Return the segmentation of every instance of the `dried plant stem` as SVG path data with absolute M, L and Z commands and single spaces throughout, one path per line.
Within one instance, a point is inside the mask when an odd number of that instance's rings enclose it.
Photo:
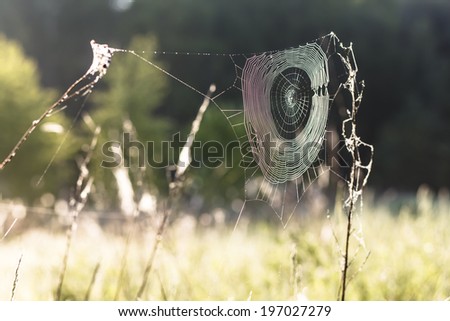
M 343 256 L 344 261 L 342 271 L 342 281 L 341 288 L 342 286 L 341 299 L 343 301 L 345 301 L 346 292 L 347 288 L 347 278 L 348 270 L 350 265 L 349 262 L 349 258 L 350 254 L 349 251 L 350 239 L 352 232 L 352 224 L 354 211 L 354 207 L 355 205 L 353 201 L 351 201 L 348 209 L 347 218 L 346 236 L 345 241 L 345 248 Z M 349 196 L 352 197 L 352 195 Z
M 292 251 L 291 254 L 291 261 L 292 267 L 291 274 L 291 281 L 293 289 L 292 288 L 293 294 L 293 298 L 296 299 L 299 293 L 301 277 L 301 273 L 300 268 L 301 268 L 298 257 L 298 253 L 296 245 L 293 245 Z
M 350 94 L 351 108 L 347 111 L 348 115 L 347 119 L 343 121 L 342 128 L 344 138 L 347 151 L 349 151 L 351 159 L 351 164 L 350 177 L 347 182 L 348 192 L 348 196 L 344 204 L 344 208 L 346 208 L 347 219 L 343 259 L 340 300 L 344 301 L 346 299 L 347 285 L 353 277 L 349 278 L 349 268 L 353 262 L 350 258 L 350 247 L 351 237 L 354 231 L 353 222 L 356 211 L 356 207 L 358 203 L 362 206 L 362 191 L 367 182 L 371 169 L 373 157 L 373 146 L 363 142 L 357 134 L 357 113 L 363 96 L 364 82 L 358 84 L 356 80 L 357 70 L 356 62 L 355 62 L 351 45 L 350 46 L 345 57 L 341 56 L 342 61 L 345 65 L 349 73 L 347 81 L 343 85 L 344 89 Z M 367 165 L 363 165 L 359 149 L 361 146 L 368 147 L 371 153 L 369 161 Z M 350 133 L 347 135 L 346 128 L 350 123 Z M 366 261 L 370 253 L 369 251 L 364 262 Z
M 212 94 L 216 91 L 216 87 L 213 83 L 209 88 L 206 95 L 201 94 L 204 98 L 196 117 L 192 124 L 190 133 L 186 142 L 180 153 L 179 159 L 177 164 L 173 169 L 169 169 L 169 194 L 168 198 L 161 221 L 157 229 L 155 240 L 151 249 L 149 258 L 146 264 L 141 285 L 137 294 L 137 299 L 141 299 L 143 295 L 148 282 L 149 276 L 152 269 L 157 252 L 161 242 L 162 242 L 164 232 L 168 223 L 169 218 L 173 209 L 175 201 L 179 192 L 183 185 L 183 180 L 185 173 L 191 162 L 191 148 L 196 135 L 199 129 L 205 112 L 211 101 Z
M 22 253 L 21 255 L 18 262 L 15 272 L 15 274 L 12 288 L 11 293 L 10 301 L 13 301 L 15 295 L 15 291 L 18 283 L 19 275 L 20 266 L 22 261 L 23 255 Z
M 117 168 L 113 173 L 116 179 L 118 187 L 119 198 L 121 201 L 121 207 L 122 211 L 126 216 L 125 228 L 126 232 L 125 245 L 121 261 L 119 274 L 117 280 L 116 288 L 113 300 L 118 301 L 124 282 L 126 271 L 128 258 L 132 236 L 135 235 L 137 219 L 138 219 L 140 212 L 139 205 L 137 200 L 144 194 L 144 176 L 146 168 L 140 166 L 135 176 L 136 181 L 135 185 L 137 189 L 133 190 L 129 174 L 133 173 L 128 169 L 126 171 L 126 175 L 118 176 Z M 137 140 L 137 131 L 130 119 L 128 119 L 123 122 L 123 133 L 129 133 L 132 140 Z M 124 183 L 128 183 L 130 187 L 129 189 L 121 188 Z M 116 152 L 123 157 L 120 147 Z M 119 170 L 125 170 L 122 166 Z M 123 201 L 128 200 L 128 203 Z
M 15 218 L 13 222 L 12 222 L 10 226 L 4 234 L 2 238 L 1 237 L 0 241 L 3 241 L 8 235 L 15 225 L 19 219 L 17 218 Z
M 135 229 L 135 216 L 130 223 L 128 219 L 126 224 L 127 230 L 127 234 L 125 242 L 125 246 L 123 254 L 121 260 L 121 265 L 119 275 L 117 280 L 116 289 L 114 297 L 114 301 L 117 301 L 119 298 L 120 292 L 122 288 L 123 282 L 125 276 L 128 256 L 131 242 L 131 238 L 134 233 Z
M 116 290 L 115 289 L 114 299 L 112 300 L 116 301 L 118 300 L 122 286 L 123 281 L 124 279 L 126 268 L 127 259 L 129 250 L 129 247 L 131 235 L 129 233 L 126 238 L 124 252 L 121 261 L 121 265 L 119 275 L 117 279 Z
M 101 47 L 92 40 L 91 44 L 93 51 L 93 57 L 94 55 L 93 63 L 86 73 L 72 84 L 56 102 L 45 110 L 45 111 L 40 117 L 33 121 L 25 132 L 10 152 L 0 164 L 0 170 L 3 170 L 6 165 L 14 158 L 17 152 L 41 122 L 46 118 L 52 115 L 57 108 L 63 108 L 73 99 L 77 99 L 77 97 L 81 95 L 84 99 L 91 93 L 93 88 L 104 75 L 109 64 L 111 58 L 114 51 L 106 46 L 106 52 L 98 52 L 97 48 Z M 101 66 L 97 66 L 98 63 Z
M 76 228 L 76 216 L 74 216 L 70 227 L 67 231 L 66 236 L 66 245 L 63 258 L 61 270 L 59 275 L 59 279 L 57 288 L 55 296 L 56 300 L 61 300 L 62 293 L 62 289 L 67 268 L 69 254 L 72 242 L 73 235 Z
M 85 301 L 88 301 L 90 298 L 90 294 L 91 296 L 92 289 L 95 283 L 96 279 L 100 266 L 100 262 L 98 262 L 94 268 L 92 275 L 91 280 L 90 282 L 84 298 Z
M 163 217 L 159 225 L 151 251 L 143 275 L 143 279 L 140 287 L 137 294 L 137 300 L 141 299 L 144 293 L 146 286 L 148 282 L 149 276 L 152 269 L 155 258 L 159 247 L 163 237 L 163 234 L 165 230 L 169 216 L 169 209 L 165 209 Z
M 164 284 L 159 273 L 158 274 L 158 279 L 160 284 L 160 288 L 163 300 L 163 301 L 167 301 L 169 300 L 167 295 L 167 291 L 165 289 Z
M 80 173 L 77 180 L 74 196 L 72 196 L 69 204 L 70 206 L 70 210 L 71 224 L 66 233 L 66 245 L 57 287 L 55 295 L 56 300 L 61 300 L 62 296 L 62 290 L 67 269 L 69 255 L 72 244 L 73 237 L 77 229 L 77 223 L 79 215 L 85 205 L 93 183 L 93 178 L 89 176 L 89 171 L 87 167 L 92 157 L 94 149 L 96 147 L 101 128 L 97 126 L 94 130 L 94 135 L 86 155 L 79 165 Z
M 352 225 L 355 203 L 355 194 L 354 196 L 356 186 L 355 185 L 355 177 L 357 169 L 356 163 L 357 161 L 355 153 L 357 148 L 356 133 L 356 109 L 357 109 L 355 101 L 354 83 L 355 79 L 350 79 L 350 75 L 348 84 L 350 84 L 348 88 L 351 95 L 352 106 L 351 119 L 351 125 L 352 127 L 350 139 L 350 144 L 352 145 L 349 149 L 351 154 L 352 164 L 350 176 L 350 180 L 348 184 L 349 194 L 348 198 L 349 202 L 348 205 L 347 220 L 346 235 L 345 239 L 344 262 L 342 272 L 342 287 L 341 300 L 345 301 L 346 292 L 347 288 L 347 277 L 349 266 L 349 251 L 350 239 L 352 231 Z

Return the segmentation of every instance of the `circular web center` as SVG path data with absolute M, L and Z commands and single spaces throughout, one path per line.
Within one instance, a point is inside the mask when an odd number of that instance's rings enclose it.
M 242 82 L 245 124 L 248 138 L 253 156 L 267 181 L 273 184 L 278 184 L 295 180 L 303 175 L 317 159 L 323 140 L 328 114 L 329 100 L 327 90 L 328 80 L 327 57 L 318 44 L 309 44 L 304 46 L 270 54 L 256 55 L 246 60 L 243 71 Z
M 279 135 L 285 139 L 292 139 L 301 133 L 308 118 L 311 107 L 313 93 L 311 89 L 311 80 L 303 69 L 290 67 L 286 69 L 275 77 L 271 91 L 270 97 L 271 113 L 275 123 L 276 129 Z
M 295 89 L 291 88 L 287 91 L 286 95 L 286 99 L 287 107 L 289 107 L 291 109 L 295 107 L 295 102 L 296 102 L 298 98 L 297 97 L 297 93 Z

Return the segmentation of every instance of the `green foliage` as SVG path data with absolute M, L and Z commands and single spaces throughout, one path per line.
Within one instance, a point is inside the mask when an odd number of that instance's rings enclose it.
M 196 209 L 197 211 L 207 210 L 211 210 L 215 208 L 229 208 L 229 203 L 235 199 L 244 197 L 244 169 L 240 167 L 241 155 L 237 139 L 230 125 L 221 111 L 212 104 L 206 112 L 199 131 L 196 137 L 197 146 L 202 148 L 193 149 L 193 159 L 197 161 L 192 163 L 192 167 L 187 174 L 188 178 L 184 191 L 188 197 L 192 198 L 201 199 L 202 206 Z
M 39 76 L 36 63 L 25 55 L 19 44 L 6 38 L 0 34 L 0 60 L 2 64 L 0 70 L 0 124 L 2 131 L 0 149 L 0 156 L 2 160 L 11 150 L 34 120 L 38 118 L 55 100 L 56 96 L 54 91 L 42 88 L 39 83 Z M 52 170 L 45 175 L 42 184 L 36 186 L 37 181 L 57 150 L 69 126 L 69 122 L 61 112 L 52 116 L 34 131 L 28 140 L 18 152 L 16 157 L 0 174 L 0 187 L 3 197 L 20 197 L 30 201 L 44 192 L 57 192 L 64 182 L 70 178 L 70 170 L 65 162 L 73 154 L 72 137 L 68 135 L 65 142 L 55 157 L 55 161 L 52 165 Z M 56 131 L 52 132 L 50 124 L 56 125 Z
M 156 300 L 244 300 L 290 300 L 294 299 L 337 300 L 340 275 L 340 266 L 335 235 L 341 240 L 346 223 L 343 213 L 336 212 L 328 219 L 324 217 L 308 218 L 291 222 L 287 229 L 261 222 L 256 223 L 243 219 L 235 231 L 217 220 L 215 226 L 202 226 L 201 222 L 187 215 L 167 228 L 150 277 L 145 299 Z M 348 300 L 443 300 L 449 298 L 450 256 L 448 245 L 450 241 L 449 220 L 450 203 L 446 191 L 437 197 L 422 187 L 411 205 L 403 205 L 398 212 L 391 212 L 388 201 L 366 202 L 362 223 L 365 245 L 372 254 L 361 269 L 362 258 L 353 260 L 350 277 L 361 268 L 348 287 Z M 10 237 L 0 245 L 4 258 L 0 263 L 0 299 L 9 299 L 10 287 L 20 254 L 24 253 L 15 299 L 50 299 L 56 283 L 64 249 L 65 239 L 63 233 L 54 234 L 41 230 L 31 230 L 16 238 Z M 125 250 L 125 237 L 103 232 L 82 213 L 70 257 L 63 294 L 66 299 L 83 300 L 95 266 L 100 261 L 100 268 L 91 298 L 95 300 L 112 300 L 116 291 L 122 257 Z M 143 271 L 155 237 L 153 231 L 136 228 L 127 253 L 126 269 L 119 299 L 134 300 L 143 275 Z
M 83 72 L 91 59 L 88 43 L 92 38 L 115 47 L 126 47 L 134 35 L 151 32 L 158 41 L 160 48 L 165 51 L 192 52 L 247 53 L 286 48 L 304 43 L 334 30 L 344 42 L 353 42 L 360 75 L 367 85 L 360 114 L 362 123 L 360 136 L 375 146 L 378 151 L 370 183 L 380 188 L 391 187 L 415 189 L 424 182 L 434 187 L 447 186 L 449 155 L 448 143 L 450 115 L 447 95 L 450 71 L 450 2 L 446 0 L 423 1 L 419 0 L 392 0 L 388 1 L 370 0 L 321 0 L 313 1 L 285 0 L 281 2 L 269 0 L 210 1 L 206 0 L 188 1 L 181 0 L 135 1 L 128 10 L 116 12 L 109 1 L 71 0 L 18 0 L 0 2 L 0 30 L 9 36 L 22 42 L 28 53 L 36 57 L 43 72 L 44 82 L 62 90 Z M 187 56 L 160 55 L 160 59 L 168 70 L 203 92 L 212 81 L 220 88 L 227 88 L 233 81 L 235 73 L 229 57 Z M 158 114 L 163 115 L 182 128 L 188 127 L 198 108 L 198 95 L 175 82 L 169 82 L 162 94 Z M 409 139 L 410 124 L 406 119 L 414 119 L 413 127 L 423 139 Z M 120 54 L 115 54 L 111 70 L 118 68 Z M 423 166 L 426 158 L 435 160 L 433 166 Z M 236 107 L 242 103 L 238 96 L 235 101 Z M 419 175 L 411 175 L 419 168 Z M 141 64 L 142 69 L 152 69 Z M 141 50 L 138 45 L 132 49 Z

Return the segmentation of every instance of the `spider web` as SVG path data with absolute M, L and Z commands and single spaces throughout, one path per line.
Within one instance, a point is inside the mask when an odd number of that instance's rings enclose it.
M 348 77 L 348 71 L 340 58 L 342 53 L 347 55 L 350 49 L 352 56 L 352 62 L 355 63 L 351 47 L 343 47 L 334 32 L 301 46 L 279 51 L 265 52 L 253 55 L 245 60 L 243 68 L 237 67 L 243 99 L 243 111 L 223 110 L 238 136 L 243 156 L 242 164 L 245 172 L 245 200 L 236 223 L 237 225 L 248 201 L 257 200 L 263 201 L 270 205 L 284 226 L 289 222 L 306 191 L 320 175 L 332 169 L 319 155 L 326 155 L 324 141 L 327 128 L 328 114 L 336 96 L 344 82 Z M 244 121 L 233 121 L 241 118 L 242 112 Z M 245 135 L 239 128 L 245 127 Z
M 248 201 L 256 200 L 263 201 L 270 205 L 281 222 L 285 226 L 293 216 L 305 192 L 318 177 L 330 168 L 321 157 L 323 150 L 329 110 L 338 92 L 348 77 L 349 69 L 343 62 L 342 57 L 352 56 L 352 64 L 356 65 L 351 47 L 344 47 L 333 32 L 306 44 L 294 48 L 250 54 L 184 53 L 176 52 L 153 52 L 153 54 L 222 57 L 228 57 L 233 64 L 236 76 L 233 83 L 212 97 L 203 93 L 193 85 L 159 66 L 136 51 L 123 49 L 112 48 L 105 44 L 100 45 L 92 41 L 93 61 L 88 71 L 69 88 L 58 101 L 47 110 L 39 119 L 35 120 L 19 142 L 1 164 L 0 169 L 10 162 L 20 147 L 43 119 L 64 108 L 72 101 L 81 101 L 81 108 L 96 84 L 106 73 L 114 53 L 131 54 L 196 93 L 211 101 L 224 115 L 231 126 L 239 142 L 242 155 L 241 165 L 245 174 L 245 198 L 236 223 L 237 226 Z M 238 90 L 242 96 L 242 109 L 229 109 L 221 106 L 219 99 L 232 90 Z
M 241 165 L 245 174 L 245 198 L 236 222 L 236 227 L 248 202 L 255 200 L 263 201 L 270 205 L 284 226 L 289 222 L 306 191 L 320 175 L 331 169 L 320 156 L 324 154 L 324 143 L 329 111 L 337 94 L 347 79 L 350 71 L 344 62 L 344 57 L 351 57 L 352 68 L 356 66 L 351 45 L 345 48 L 336 35 L 332 33 L 308 43 L 294 48 L 250 54 L 183 53 L 177 52 L 154 52 L 154 54 L 200 56 L 216 56 L 229 57 L 235 68 L 236 76 L 233 83 L 212 97 L 206 95 L 189 83 L 183 80 L 132 50 L 114 50 L 130 53 L 212 102 L 223 113 L 230 124 L 239 142 L 242 155 Z M 241 109 L 230 109 L 222 107 L 218 99 L 234 89 L 241 92 L 243 103 Z

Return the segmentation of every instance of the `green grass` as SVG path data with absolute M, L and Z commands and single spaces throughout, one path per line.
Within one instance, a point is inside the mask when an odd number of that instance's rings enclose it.
M 330 219 L 323 217 L 293 221 L 284 231 L 280 226 L 248 220 L 243 222 L 234 233 L 226 226 L 200 227 L 189 217 L 181 218 L 167 229 L 151 275 L 144 299 L 157 300 L 289 300 L 297 299 L 336 300 L 339 289 L 340 259 L 335 236 L 342 239 L 345 220 L 340 213 L 334 213 Z M 444 300 L 450 298 L 450 204 L 447 195 L 435 200 L 428 194 L 419 192 L 417 200 L 392 211 L 386 202 L 376 205 L 366 202 L 362 220 L 364 240 L 367 248 L 371 253 L 366 263 L 350 284 L 347 295 L 349 300 Z M 10 299 L 14 275 L 20 255 L 23 254 L 15 296 L 15 300 L 51 300 L 57 284 L 65 243 L 65 233 L 52 233 L 41 228 L 27 231 L 20 235 L 10 236 L 0 243 L 0 300 Z M 125 237 L 103 231 L 83 218 L 81 213 L 80 227 L 73 241 L 63 292 L 63 299 L 80 300 L 84 298 L 96 264 L 100 261 L 100 268 L 91 295 L 91 300 L 113 300 L 125 246 Z M 126 269 L 119 300 L 134 300 L 142 279 L 143 271 L 154 237 L 154 233 L 141 231 L 133 236 L 128 253 Z M 361 248 L 352 267 L 353 272 L 359 268 L 366 255 L 365 250 Z M 360 244 L 353 239 L 354 250 Z

